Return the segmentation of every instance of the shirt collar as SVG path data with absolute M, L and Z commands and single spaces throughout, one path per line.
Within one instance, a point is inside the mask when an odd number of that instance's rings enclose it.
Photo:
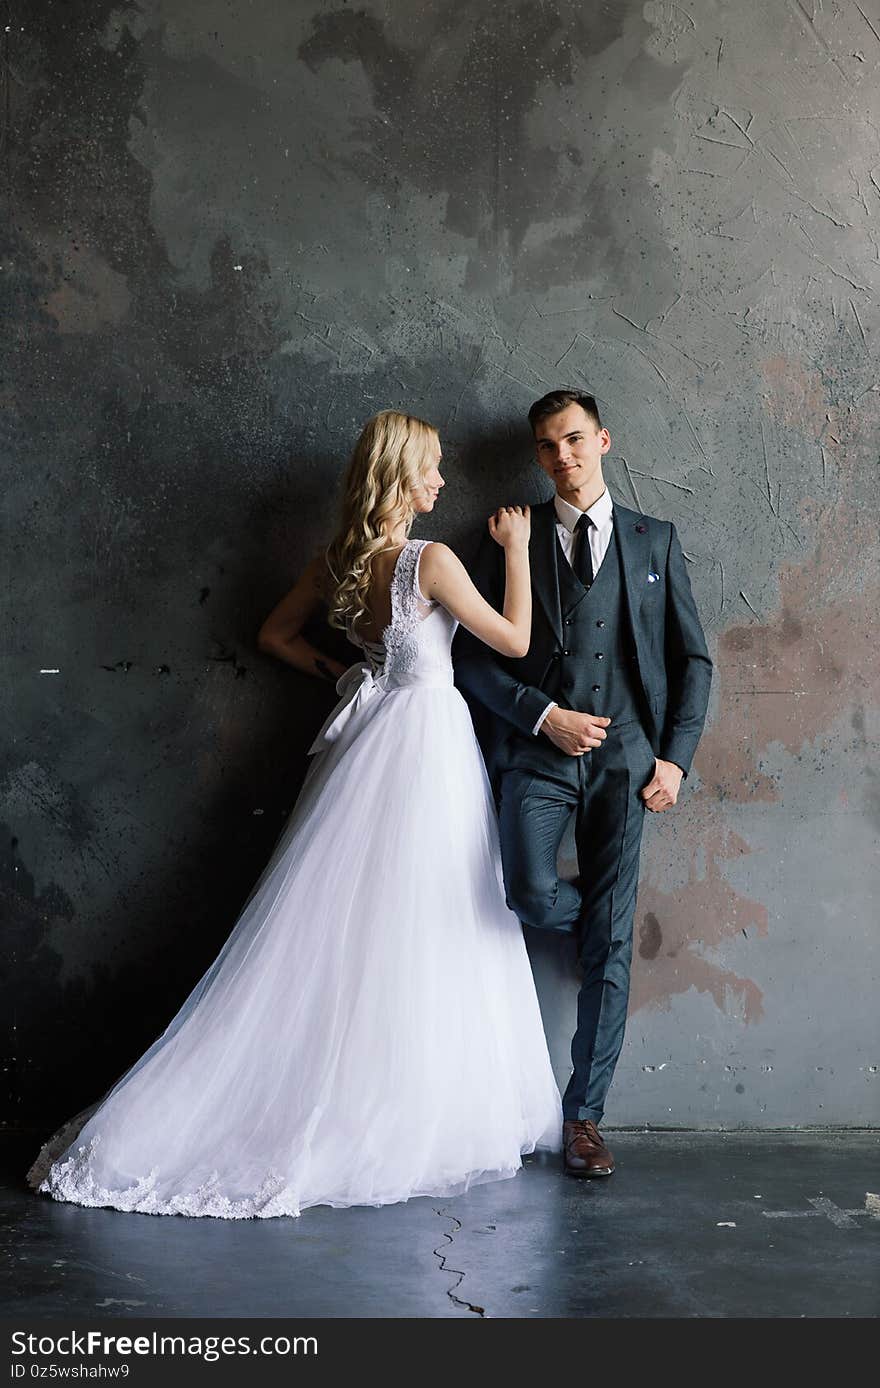
M 558 521 L 568 530 L 573 532 L 582 514 L 581 510 L 565 500 L 557 493 L 554 498 L 554 506 Z M 612 500 L 607 488 L 599 498 L 587 509 L 587 513 L 598 528 L 606 524 L 611 520 L 612 512 Z

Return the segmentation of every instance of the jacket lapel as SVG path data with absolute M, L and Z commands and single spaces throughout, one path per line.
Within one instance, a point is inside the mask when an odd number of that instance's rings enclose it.
M 564 617 L 569 615 L 572 609 L 585 598 L 587 590 L 574 572 L 563 550 L 557 531 L 555 552 L 561 612 Z
M 532 507 L 532 527 L 531 562 L 533 588 L 539 599 L 558 641 L 562 643 L 562 625 L 556 552 L 557 544 L 555 507 L 552 500 Z
M 639 655 L 639 638 L 640 634 L 639 615 L 650 565 L 650 538 L 646 518 L 639 513 L 615 503 L 613 510 L 614 525 L 619 543 L 626 594 L 633 634 Z
M 557 562 L 556 514 L 552 499 L 532 507 L 532 531 L 531 558 L 533 587 L 557 639 L 562 643 L 562 621 L 559 572 Z M 651 541 L 646 518 L 640 513 L 614 502 L 613 517 L 620 549 L 625 591 L 637 653 L 641 654 L 639 643 L 640 633 L 639 614 L 649 570 Z

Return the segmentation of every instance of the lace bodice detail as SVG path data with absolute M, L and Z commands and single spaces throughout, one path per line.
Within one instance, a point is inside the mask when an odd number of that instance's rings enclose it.
M 408 540 L 398 556 L 391 579 L 391 621 L 383 633 L 381 641 L 371 642 L 355 637 L 351 638 L 364 650 L 374 673 L 397 674 L 451 667 L 450 646 L 458 623 L 441 604 L 424 598 L 419 585 L 419 566 L 422 553 L 431 540 Z

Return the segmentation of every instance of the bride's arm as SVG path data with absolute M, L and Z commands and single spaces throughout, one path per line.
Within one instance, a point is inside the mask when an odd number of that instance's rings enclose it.
M 346 665 L 320 651 L 300 634 L 304 626 L 326 600 L 326 565 L 323 555 L 318 555 L 305 569 L 294 586 L 269 614 L 258 632 L 257 645 L 260 651 L 275 656 L 304 673 L 334 682 L 348 669 Z
M 489 519 L 488 525 L 493 538 L 505 551 L 506 577 L 503 613 L 499 612 L 484 599 L 471 580 L 463 564 L 448 546 L 436 541 L 425 548 L 420 563 L 420 587 L 424 596 L 439 602 L 471 633 L 493 649 L 506 656 L 520 658 L 528 652 L 531 630 L 531 589 L 528 549 L 530 525 L 530 512 L 529 506 L 502 508 Z

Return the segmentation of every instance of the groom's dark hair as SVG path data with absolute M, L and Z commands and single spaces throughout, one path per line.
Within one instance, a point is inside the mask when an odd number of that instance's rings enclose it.
M 549 392 L 533 403 L 528 412 L 528 419 L 534 433 L 538 423 L 546 417 L 560 412 L 572 404 L 578 404 L 594 422 L 597 429 L 603 428 L 595 398 L 591 395 L 572 388 L 559 388 Z

